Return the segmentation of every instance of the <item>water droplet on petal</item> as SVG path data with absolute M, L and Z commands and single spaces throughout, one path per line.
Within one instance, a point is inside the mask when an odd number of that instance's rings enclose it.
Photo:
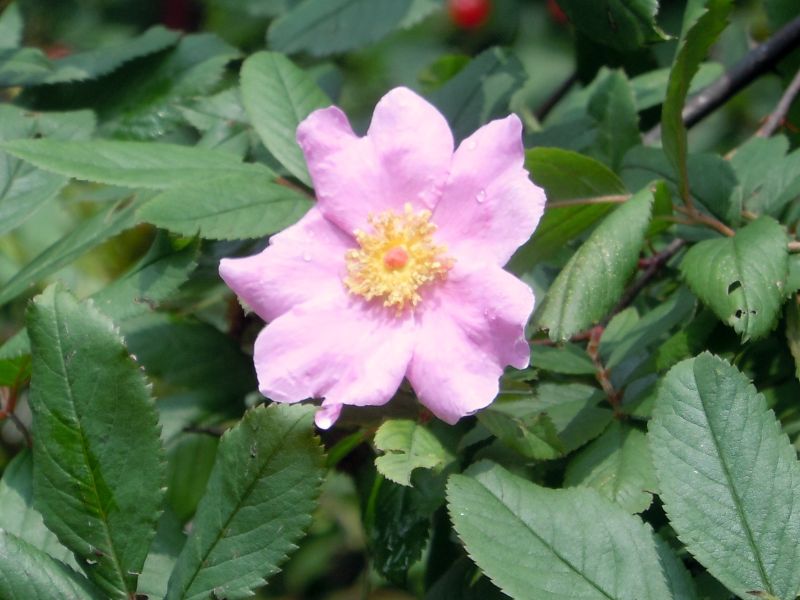
M 312 258 L 310 254 L 308 253 L 304 253 L 303 256 L 303 260 L 306 262 L 311 262 Z
M 486 199 L 486 191 L 482 189 L 477 193 L 475 200 L 479 203 L 483 203 Z

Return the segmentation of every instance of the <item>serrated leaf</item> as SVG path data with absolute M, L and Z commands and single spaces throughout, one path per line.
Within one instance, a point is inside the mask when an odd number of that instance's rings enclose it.
M 391 419 L 382 424 L 375 434 L 374 442 L 377 449 L 385 453 L 375 458 L 375 466 L 382 475 L 399 484 L 407 486 L 411 486 L 411 474 L 416 468 L 430 469 L 442 466 L 453 458 L 433 433 L 417 422 L 407 419 Z
M 564 483 L 565 487 L 581 486 L 593 488 L 605 497 L 615 502 L 631 513 L 640 513 L 649 507 L 658 484 L 644 433 L 630 426 L 614 421 L 604 433 L 585 448 L 571 460 L 566 470 Z
M 311 182 L 302 152 L 295 138 L 296 128 L 312 111 L 330 105 L 330 100 L 310 76 L 282 54 L 271 52 L 259 52 L 246 59 L 241 70 L 241 90 L 243 102 L 252 123 L 267 150 L 293 175 L 310 187 Z
M 24 86 L 61 83 L 96 78 L 111 72 L 127 62 L 165 49 L 175 44 L 180 36 L 178 32 L 169 30 L 161 26 L 154 26 L 139 36 L 115 46 L 100 48 L 86 52 L 71 54 L 58 60 L 49 60 L 39 49 L 27 48 L 15 53 L 0 58 L 0 86 Z
M 28 324 L 33 356 L 30 403 L 33 415 L 34 447 L 34 488 L 37 505 L 46 524 L 75 555 L 91 579 L 112 598 L 127 598 L 136 591 L 136 582 L 153 536 L 163 494 L 164 464 L 157 426 L 157 416 L 144 376 L 130 357 L 112 322 L 90 305 L 78 303 L 72 295 L 51 285 L 29 308 Z
M 15 140 L 0 144 L 0 148 L 43 169 L 78 179 L 127 187 L 139 187 L 161 189 L 206 181 L 233 174 L 254 175 L 271 173 L 265 166 L 242 163 L 238 157 L 227 153 L 203 148 L 158 143 L 104 140 L 80 141 L 66 141 L 50 139 L 37 140 Z
M 125 273 L 91 297 L 97 308 L 117 322 L 154 310 L 160 302 L 178 289 L 188 278 L 197 265 L 196 261 L 199 250 L 199 240 L 172 241 L 165 235 L 159 235 L 145 255 Z
M 88 580 L 71 569 L 13 534 L 0 529 L 0 596 L 5 600 L 49 600 L 53 598 L 61 598 L 73 600 L 101 600 L 104 596 Z
M 800 587 L 800 471 L 796 453 L 764 399 L 735 367 L 708 353 L 675 365 L 663 380 L 650 426 L 649 440 L 661 488 L 660 494 L 672 526 L 692 554 L 718 579 L 741 598 L 751 598 L 753 591 L 765 592 L 777 598 L 795 598 Z
M 659 6 L 658 0 L 609 0 L 602 2 L 588 4 L 577 0 L 561 0 L 560 6 L 578 30 L 596 42 L 624 51 L 636 50 L 649 43 L 663 41 L 670 38 L 657 26 L 656 17 Z
M 317 57 L 358 48 L 375 42 L 397 29 L 411 26 L 442 6 L 438 0 L 305 0 L 273 22 L 268 33 L 268 44 L 275 50 L 291 54 L 304 51 Z
M 137 207 L 135 202 L 122 201 L 111 205 L 91 216 L 62 238 L 47 248 L 18 271 L 0 290 L 0 305 L 4 304 L 27 291 L 30 286 L 57 271 L 74 260 L 85 252 L 137 223 L 135 211 Z
M 655 536 L 648 526 L 593 490 L 580 488 L 551 490 L 527 481 L 495 465 L 479 462 L 470 475 L 453 475 L 447 484 L 448 508 L 456 531 L 477 564 L 505 593 L 517 600 L 562 600 L 565 596 L 590 600 L 644 600 L 673 598 L 667 578 L 675 575 L 662 566 Z M 695 597 L 691 591 L 683 600 Z
M 736 172 L 739 184 L 735 191 L 738 205 L 756 214 L 766 214 L 777 218 L 788 203 L 800 195 L 800 150 L 787 155 L 789 140 L 783 136 L 776 136 L 771 138 L 754 137 L 738 148 L 731 158 L 730 163 Z
M 788 272 L 787 236 L 781 225 L 769 217 L 762 217 L 739 230 L 734 237 L 701 241 L 686 253 L 680 267 L 683 276 L 692 290 L 721 320 L 729 325 L 746 340 L 763 337 L 774 327 L 785 297 L 785 284 Z
M 44 524 L 41 514 L 33 505 L 33 462 L 30 450 L 23 450 L 5 468 L 0 485 L 0 530 L 12 535 L 51 557 L 72 567 L 77 567 L 71 552 L 59 542 L 56 536 Z
M 682 112 L 691 82 L 710 47 L 716 40 L 727 24 L 727 18 L 732 9 L 732 0 L 706 0 L 706 9 L 690 28 L 682 42 L 674 61 L 669 80 L 666 98 L 662 108 L 661 124 L 663 149 L 677 175 L 680 198 L 689 198 L 689 180 L 687 162 L 688 148 L 686 128 L 683 123 Z
M 541 344 L 532 344 L 531 349 L 531 367 L 557 373 L 576 375 L 594 375 L 596 368 L 584 349 L 574 344 L 567 343 L 559 347 L 548 346 Z
M 208 239 L 241 239 L 263 237 L 281 230 L 296 222 L 311 207 L 311 199 L 305 194 L 294 188 L 277 184 L 271 175 L 251 173 L 232 175 L 200 183 L 174 187 L 161 193 L 146 203 L 138 212 L 141 219 L 162 228 L 186 235 L 198 235 Z
M 202 600 L 214 595 L 232 600 L 249 597 L 253 588 L 263 585 L 265 578 L 274 574 L 310 522 L 320 485 L 323 457 L 319 444 L 312 434 L 312 413 L 307 407 L 272 405 L 250 410 L 236 427 L 225 434 L 220 441 L 217 459 L 204 496 L 195 515 L 192 532 L 179 557 L 168 587 L 167 600 L 185 599 Z
M 549 330 L 550 339 L 554 341 L 565 341 L 577 332 L 604 317 L 621 295 L 625 284 L 636 267 L 638 257 L 650 220 L 654 194 L 648 189 L 643 189 L 605 218 L 567 263 L 549 289 L 538 314 L 538 325 Z
M 590 152 L 616 171 L 619 167 L 626 152 L 631 148 L 640 144 L 639 123 L 633 90 L 623 70 L 614 70 L 599 84 L 590 98 L 587 108 L 588 114 L 597 121 L 597 136 Z
M 534 413 L 518 416 L 489 408 L 480 412 L 478 416 L 479 422 L 505 445 L 526 458 L 536 460 L 550 460 L 565 455 L 565 449 L 551 418 L 545 413 Z
M 532 180 L 544 188 L 549 202 L 623 194 L 627 193 L 625 186 L 616 174 L 597 160 L 578 153 L 557 148 L 535 148 L 527 151 L 525 165 L 531 175 Z M 591 203 L 573 206 L 546 207 L 544 215 L 531 240 L 523 245 L 512 258 L 508 267 L 512 272 L 521 273 L 528 270 L 539 261 L 547 259 L 609 212 L 616 204 L 609 203 Z
M 65 177 L 38 169 L 33 166 L 7 154 L 0 152 L 0 221 L 0 235 L 12 230 L 23 223 L 34 214 L 49 200 L 56 196 L 67 182 Z M 46 136 L 62 139 L 87 138 L 94 127 L 94 115 L 88 111 L 77 111 L 65 113 L 35 113 L 8 105 L 1 105 L 0 110 L 0 141 Z
M 508 114 L 511 95 L 518 90 L 527 76 L 522 65 L 516 55 L 500 48 L 494 47 L 479 54 L 456 75 L 431 95 L 430 100 L 447 118 L 457 142 L 464 139 L 490 120 L 502 117 Z

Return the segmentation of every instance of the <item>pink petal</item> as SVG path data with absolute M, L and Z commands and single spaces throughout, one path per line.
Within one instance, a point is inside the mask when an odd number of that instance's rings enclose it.
M 533 294 L 528 286 L 497 266 L 485 264 L 471 271 L 457 264 L 444 283 L 424 298 L 419 310 L 415 347 L 407 376 L 420 401 L 442 420 L 451 423 L 490 404 L 497 394 L 499 387 L 498 380 L 507 364 L 521 369 L 529 364 L 530 349 L 524 335 L 524 329 L 534 305 Z
M 417 208 L 433 208 L 448 174 L 453 150 L 453 139 L 446 120 L 433 106 L 413 92 L 405 88 L 396 88 L 384 96 L 376 106 L 368 133 L 364 138 L 354 134 L 343 112 L 335 106 L 315 111 L 299 125 L 297 132 L 298 142 L 303 150 L 316 191 L 319 205 L 323 213 L 348 233 L 365 228 L 367 215 L 391 209 L 399 212 L 407 201 Z
M 328 430 L 338 419 L 341 413 L 343 405 L 341 404 L 324 404 L 315 412 L 315 423 L 318 428 Z
M 324 218 L 316 207 L 312 207 L 299 222 L 271 238 L 269 246 L 260 253 L 250 257 L 234 259 L 223 259 L 220 264 L 220 275 L 230 288 L 263 319 L 271 321 L 291 309 L 294 305 L 305 302 L 319 296 L 337 292 L 343 288 L 342 279 L 345 273 L 344 260 L 345 252 L 355 245 L 352 239 Z
M 401 383 L 411 357 L 413 342 L 413 319 L 399 316 L 374 303 L 369 305 L 358 298 L 350 298 L 343 292 L 336 292 L 296 306 L 266 326 L 255 342 L 255 364 L 261 393 L 275 401 L 292 403 L 309 398 L 325 398 L 325 405 L 345 404 L 356 405 L 382 405 L 392 397 Z
M 524 150 L 521 137 L 522 127 L 518 116 L 512 115 L 504 119 L 490 122 L 460 144 L 454 155 L 450 177 L 431 220 L 438 226 L 437 241 L 443 242 L 457 259 L 472 262 L 493 262 L 501 266 L 505 264 L 517 248 L 530 238 L 543 213 L 545 201 L 544 191 L 531 182 L 524 167 Z

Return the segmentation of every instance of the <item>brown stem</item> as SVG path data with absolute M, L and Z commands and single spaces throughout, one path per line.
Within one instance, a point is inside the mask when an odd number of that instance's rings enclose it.
M 710 216 L 688 207 L 675 206 L 675 209 L 687 216 L 691 223 L 692 224 L 702 224 L 711 228 L 728 237 L 731 237 L 735 235 L 735 231 L 718 220 Z
M 759 128 L 755 135 L 758 137 L 769 137 L 782 125 L 789 110 L 793 102 L 800 91 L 800 70 L 798 70 L 773 111 L 767 118 L 763 125 Z
M 586 350 L 595 368 L 595 377 L 606 395 L 616 418 L 623 416 L 621 408 L 621 393 L 615 389 L 610 379 L 610 371 L 605 368 L 599 355 L 599 351 L 600 339 L 604 330 L 604 326 L 598 325 L 591 329 L 590 338 Z

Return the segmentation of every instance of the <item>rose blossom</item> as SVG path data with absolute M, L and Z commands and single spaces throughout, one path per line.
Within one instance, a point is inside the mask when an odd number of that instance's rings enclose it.
M 498 381 L 506 364 L 522 369 L 529 364 L 529 347 L 523 331 L 535 303 L 531 288 L 501 268 L 517 248 L 531 237 L 544 209 L 544 191 L 531 182 L 525 169 L 520 120 L 514 115 L 486 124 L 455 148 L 447 121 L 433 106 L 407 88 L 394 88 L 378 102 L 366 137 L 355 135 L 343 111 L 336 107 L 316 110 L 296 130 L 317 193 L 317 203 L 299 222 L 271 238 L 269 247 L 256 256 L 221 261 L 220 276 L 268 324 L 256 339 L 254 359 L 261 393 L 276 402 L 296 402 L 309 398 L 324 398 L 316 417 L 317 426 L 328 428 L 338 417 L 343 405 L 385 405 L 406 377 L 422 404 L 450 424 L 490 404 L 498 392 Z

